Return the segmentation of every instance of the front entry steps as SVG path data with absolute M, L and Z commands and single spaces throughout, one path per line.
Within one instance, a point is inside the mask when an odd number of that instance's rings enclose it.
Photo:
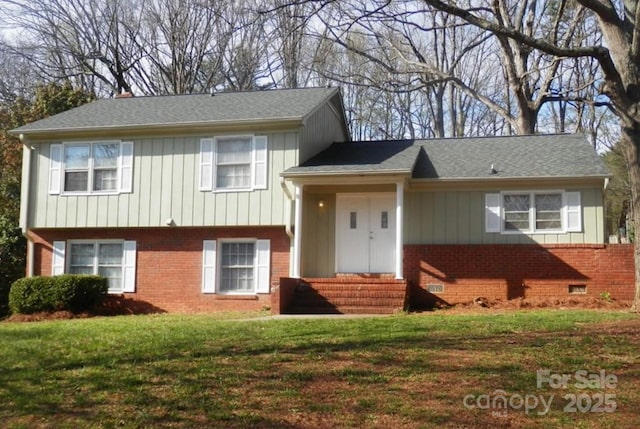
M 381 276 L 359 275 L 350 275 L 333 278 L 312 278 L 302 279 L 296 287 L 292 302 L 287 312 L 293 314 L 392 314 L 402 311 L 405 307 L 407 299 L 407 281 Z

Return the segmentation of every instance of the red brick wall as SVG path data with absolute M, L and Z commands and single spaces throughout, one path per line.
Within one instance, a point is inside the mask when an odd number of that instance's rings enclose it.
M 271 248 L 271 284 L 278 284 L 280 277 L 287 277 L 289 273 L 289 239 L 286 235 L 283 227 L 193 228 L 176 228 L 166 227 L 161 228 L 59 229 L 37 230 L 29 232 L 29 238 L 34 241 L 34 275 L 50 275 L 52 259 L 52 242 L 59 240 L 86 239 L 114 239 L 135 240 L 137 245 L 136 292 L 124 296 L 145 302 L 159 310 L 174 312 L 197 312 L 258 310 L 270 306 L 270 295 L 260 295 L 245 297 L 233 297 L 201 293 L 202 269 L 202 241 L 223 238 L 248 238 L 269 239 Z
M 568 297 L 568 285 L 587 285 L 587 296 L 597 297 L 603 292 L 609 292 L 612 298 L 628 300 L 633 299 L 634 287 L 634 272 L 633 245 L 618 244 L 610 245 L 550 245 L 521 244 L 513 245 L 404 245 L 404 265 L 405 275 L 412 285 L 412 305 L 419 306 L 437 301 L 448 303 L 468 302 L 477 297 L 485 297 L 491 299 L 511 299 L 521 297 Z M 444 284 L 444 293 L 430 294 L 426 292 L 427 284 Z
M 271 291 L 271 314 L 282 314 L 287 312 L 291 305 L 294 299 L 296 289 L 300 283 L 302 279 L 294 278 L 283 278 L 280 279 L 279 284 L 272 284 Z

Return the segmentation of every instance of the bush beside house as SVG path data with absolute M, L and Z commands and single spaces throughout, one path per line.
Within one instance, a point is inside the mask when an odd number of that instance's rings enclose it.
M 107 278 L 93 275 L 60 275 L 51 277 L 38 276 L 20 279 L 13 283 L 9 295 L 9 307 L 12 313 L 30 314 L 38 312 L 59 311 L 70 311 L 76 313 L 88 310 L 100 304 L 107 294 L 108 288 Z

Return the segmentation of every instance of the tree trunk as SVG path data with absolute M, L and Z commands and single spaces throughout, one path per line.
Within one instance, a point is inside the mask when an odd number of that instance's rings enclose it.
M 631 192 L 632 221 L 634 230 L 634 250 L 635 272 L 635 290 L 634 299 L 631 310 L 636 312 L 640 312 L 640 241 L 638 238 L 638 232 L 640 232 L 640 160 L 639 156 L 640 152 L 640 124 L 634 124 L 634 126 L 622 127 L 622 135 L 621 142 L 625 151 L 625 155 L 628 167 Z

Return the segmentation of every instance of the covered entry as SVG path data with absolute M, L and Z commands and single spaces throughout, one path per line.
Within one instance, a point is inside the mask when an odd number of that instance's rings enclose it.
M 396 198 L 395 194 L 337 194 L 336 199 L 336 273 L 391 273 L 395 272 L 396 223 L 395 208 Z
M 409 141 L 337 143 L 299 166 L 291 168 L 282 173 L 285 191 L 289 196 L 294 209 L 293 220 L 291 274 L 292 278 L 331 277 L 342 273 L 357 274 L 390 274 L 397 279 L 403 279 L 402 253 L 403 249 L 403 214 L 405 183 L 410 179 L 420 148 Z M 293 189 L 287 192 L 287 184 L 291 184 Z

